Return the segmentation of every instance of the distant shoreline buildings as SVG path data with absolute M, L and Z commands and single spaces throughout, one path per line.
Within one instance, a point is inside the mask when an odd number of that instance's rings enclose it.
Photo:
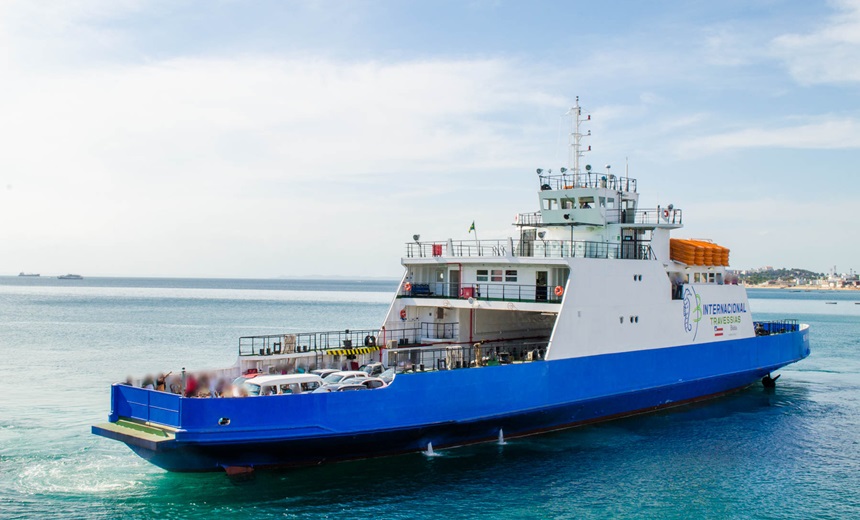
M 782 268 L 776 269 L 770 265 L 755 269 L 743 270 L 736 272 L 744 283 L 751 286 L 779 288 L 800 287 L 811 289 L 860 289 L 860 279 L 857 272 L 851 269 L 846 273 L 839 273 L 834 265 L 827 274 L 813 272 L 796 268 L 788 269 Z

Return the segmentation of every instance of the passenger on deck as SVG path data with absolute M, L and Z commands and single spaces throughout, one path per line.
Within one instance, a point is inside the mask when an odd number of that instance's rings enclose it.
M 186 379 L 185 392 L 185 397 L 192 397 L 196 396 L 198 389 L 198 384 L 197 380 L 193 374 L 188 374 Z
M 197 391 L 194 396 L 198 397 L 202 397 L 206 398 L 211 397 L 211 393 L 209 381 L 209 378 L 207 374 L 202 374 L 198 382 Z
M 162 392 L 166 390 L 166 378 L 173 372 L 169 372 L 166 374 L 160 373 L 156 379 L 156 384 L 155 389 Z
M 232 397 L 232 390 L 231 386 L 227 380 L 223 378 L 219 378 L 215 387 L 215 397 Z M 228 393 L 230 395 L 224 395 Z
M 147 389 L 154 389 L 154 380 L 152 375 L 146 375 L 143 380 L 142 384 L 142 388 Z
M 173 375 L 165 378 L 166 386 L 172 394 L 179 394 L 181 390 L 181 386 L 180 379 L 178 375 Z

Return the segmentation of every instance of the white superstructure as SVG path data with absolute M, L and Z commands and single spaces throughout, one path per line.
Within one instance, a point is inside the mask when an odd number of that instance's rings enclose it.
M 644 209 L 639 207 L 638 180 L 612 174 L 610 166 L 596 173 L 589 164 L 580 172 L 581 142 L 583 117 L 578 103 L 570 112 L 574 119 L 571 133 L 572 169 L 562 168 L 556 173 L 537 168 L 539 212 L 517 214 L 514 224 L 517 235 L 506 239 L 459 241 L 415 241 L 407 244 L 403 264 L 406 269 L 400 291 L 386 318 L 387 339 L 382 338 L 391 348 L 391 338 L 399 344 L 496 344 L 503 351 L 539 353 L 549 360 L 744 338 L 755 336 L 745 291 L 726 271 L 727 262 L 685 263 L 675 260 L 670 248 L 670 233 L 683 227 L 682 211 L 671 204 Z

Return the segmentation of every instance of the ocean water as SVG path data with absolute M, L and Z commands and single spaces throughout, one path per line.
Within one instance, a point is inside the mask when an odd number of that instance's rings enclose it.
M 417 454 L 291 470 L 258 471 L 254 482 L 237 486 L 221 474 L 171 474 L 145 463 L 122 444 L 89 434 L 89 425 L 105 421 L 109 408 L 108 385 L 130 374 L 140 375 L 184 366 L 195 369 L 227 366 L 235 360 L 239 336 L 305 330 L 332 330 L 378 326 L 391 300 L 397 281 L 110 279 L 89 278 L 81 281 L 8 277 L 0 282 L 0 518 L 501 518 L 852 518 L 860 516 L 860 304 L 860 292 L 749 291 L 755 319 L 793 317 L 812 325 L 812 356 L 784 370 L 773 392 L 758 385 L 719 400 L 541 436 L 441 451 L 433 457 Z

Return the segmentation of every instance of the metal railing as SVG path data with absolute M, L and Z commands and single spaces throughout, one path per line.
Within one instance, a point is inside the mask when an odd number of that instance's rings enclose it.
M 606 188 L 618 191 L 631 192 L 637 192 L 637 180 L 629 177 L 616 177 L 615 175 L 606 173 L 585 173 L 575 174 L 571 173 L 553 174 L 539 175 L 541 190 L 566 190 L 578 188 Z
M 422 322 L 420 325 L 420 337 L 423 339 L 456 339 L 459 335 L 459 323 L 430 323 Z
M 417 343 L 420 336 L 418 327 L 406 327 L 393 329 L 366 329 L 335 331 L 309 332 L 239 337 L 239 356 L 246 356 L 256 355 L 261 356 L 300 353 L 320 353 L 333 349 L 350 349 L 364 347 L 382 346 L 389 340 L 397 340 L 400 345 Z
M 377 330 L 347 330 L 340 331 L 330 331 L 303 333 L 239 337 L 239 355 L 273 355 L 306 352 L 314 352 L 336 348 L 347 348 L 362 345 L 366 342 L 375 345 Z M 373 338 L 373 341 L 364 338 Z
M 541 226 L 543 223 L 542 216 L 542 212 L 533 212 L 529 213 L 521 213 L 515 216 L 515 220 L 514 224 L 520 226 Z
M 417 242 L 407 243 L 407 256 L 411 258 L 426 258 L 446 256 L 457 256 L 461 257 L 484 256 L 493 257 L 502 256 L 506 256 L 510 250 L 510 242 L 507 240 L 487 240 L 483 241 L 452 241 L 450 252 L 447 243 L 433 242 Z
M 784 320 L 764 321 L 755 321 L 754 324 L 755 333 L 759 336 L 797 332 L 801 329 L 797 319 L 782 319 Z
M 623 223 L 646 224 L 682 224 L 682 209 L 671 209 L 658 207 L 657 208 L 639 209 L 635 211 L 619 210 L 614 210 L 619 212 L 618 222 Z
M 409 284 L 409 290 L 406 289 L 406 284 L 402 285 L 397 297 L 449 299 L 461 299 L 465 300 L 472 298 L 476 300 L 495 301 L 554 303 L 560 303 L 562 295 L 556 295 L 556 286 L 538 285 L 525 285 L 521 284 L 481 282 L 473 283 L 440 283 L 423 284 L 419 283 Z
M 682 213 L 682 209 L 655 208 L 643 209 L 632 211 L 616 208 L 609 208 L 604 210 L 607 223 L 638 224 L 648 224 L 652 225 L 661 224 L 683 224 Z M 523 213 L 516 215 L 514 225 L 522 227 L 538 227 L 543 225 L 542 213 L 538 212 L 531 213 Z M 576 211 L 573 208 L 569 211 Z
M 463 257 L 501 257 L 510 256 L 556 258 L 610 258 L 650 260 L 655 259 L 649 243 L 615 243 L 561 240 L 539 240 L 522 242 L 518 240 L 494 241 L 451 241 L 450 248 L 446 246 L 436 254 L 426 254 L 440 243 L 427 242 L 407 243 L 406 258 L 416 258 L 432 256 Z
M 538 339 L 534 338 L 496 344 L 454 345 L 443 347 L 421 347 L 392 349 L 388 351 L 388 365 L 395 368 L 398 373 L 409 372 L 420 372 L 434 370 L 449 370 L 540 361 L 545 357 L 548 340 L 544 338 Z

